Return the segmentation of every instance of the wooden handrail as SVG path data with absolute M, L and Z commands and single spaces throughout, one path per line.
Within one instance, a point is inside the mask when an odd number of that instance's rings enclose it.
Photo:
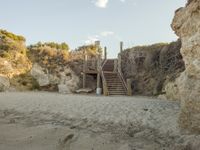
M 122 74 L 122 72 L 118 71 L 118 73 L 120 77 L 120 79 L 121 79 L 123 84 L 127 91 L 128 89 L 127 85 Z
M 118 67 L 117 71 L 120 78 L 126 90 L 128 91 L 128 87 L 125 81 L 122 73 L 121 62 L 121 56 L 119 53 L 118 58 L 118 64 L 117 69 Z M 121 48 L 123 48 L 123 43 L 120 43 L 121 46 L 122 44 Z M 124 49 L 121 49 L 121 53 L 122 51 Z

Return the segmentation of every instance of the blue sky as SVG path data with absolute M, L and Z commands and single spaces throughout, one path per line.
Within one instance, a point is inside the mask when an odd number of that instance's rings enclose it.
M 108 46 L 108 53 L 109 57 L 115 57 L 119 51 L 119 42 L 124 41 L 126 47 L 130 47 L 138 45 L 151 44 L 158 42 L 168 42 L 176 40 L 177 38 L 170 26 L 176 9 L 185 5 L 186 0 L 111 0 L 0 0 L 1 5 L 0 14 L 0 28 L 25 36 L 27 40 L 27 44 L 33 44 L 39 41 L 46 42 L 46 41 L 65 42 L 73 49 L 79 46 L 92 42 L 96 39 L 101 40 L 102 46 Z

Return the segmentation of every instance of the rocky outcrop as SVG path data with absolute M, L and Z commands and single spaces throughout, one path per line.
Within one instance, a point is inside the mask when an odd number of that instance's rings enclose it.
M 43 68 L 36 63 L 37 64 L 34 64 L 31 70 L 31 74 L 38 82 L 39 86 L 45 86 L 49 84 L 50 84 L 49 78 L 47 73 L 45 73 Z
M 181 51 L 184 61 L 185 61 L 186 69 L 181 75 L 179 78 L 178 87 L 180 95 L 181 100 L 181 104 L 180 125 L 181 127 L 190 131 L 200 132 L 200 0 L 188 0 L 188 2 L 186 6 L 177 10 L 172 24 L 172 28 L 181 39 L 182 41 L 182 46 Z
M 168 93 L 169 96 L 171 92 L 167 92 L 168 88 L 165 88 L 165 86 L 169 82 L 174 81 L 180 74 L 184 69 L 184 62 L 183 62 L 181 54 L 180 55 L 181 42 L 179 39 L 177 42 L 173 42 L 169 44 L 161 43 L 148 46 L 139 46 L 128 49 L 124 51 L 120 54 L 122 59 L 122 71 L 125 79 L 132 79 L 132 90 L 133 94 L 147 95 L 151 96 L 152 95 L 158 95 L 162 93 Z
M 26 54 L 25 38 L 21 36 L 17 35 L 14 34 L 0 29 L 0 75 L 1 79 L 0 87 L 0 91 L 11 90 L 7 88 L 14 86 L 12 84 L 13 79 L 17 76 L 19 76 L 22 74 L 26 74 L 30 69 L 32 64 L 31 63 Z M 20 84 L 25 83 L 23 80 Z
M 164 88 L 166 100 L 167 99 L 169 100 L 180 101 L 180 94 L 179 89 L 177 83 L 179 81 L 175 80 L 174 82 L 170 81 L 172 82 L 167 82 Z
M 69 67 L 59 68 L 59 66 L 58 65 L 57 70 L 61 70 L 56 72 L 58 73 L 49 73 L 49 70 L 46 68 L 41 67 L 39 64 L 35 63 L 33 66 L 33 68 L 31 70 L 31 75 L 36 79 L 39 84 L 40 87 L 47 87 L 51 88 L 52 86 L 57 88 L 60 93 L 64 93 L 67 94 L 73 92 L 78 88 L 79 82 L 79 78 L 75 74 Z
M 42 91 L 45 87 L 45 90 L 49 91 L 51 89 L 54 91 L 58 91 L 62 93 L 69 93 L 74 92 L 81 87 L 81 83 L 82 76 L 81 74 L 83 67 L 84 51 L 86 50 L 90 57 L 95 57 L 97 49 L 97 47 L 92 45 L 91 46 L 87 46 L 81 47 L 78 49 L 74 51 L 70 52 L 66 50 L 62 50 L 55 47 L 50 46 L 47 44 L 37 43 L 39 44 L 29 46 L 28 50 L 29 50 L 28 56 L 32 63 L 34 64 L 31 73 L 38 82 L 41 87 Z M 87 87 L 89 87 L 93 89 L 93 90 L 96 89 L 96 79 L 92 76 L 88 75 L 87 78 Z

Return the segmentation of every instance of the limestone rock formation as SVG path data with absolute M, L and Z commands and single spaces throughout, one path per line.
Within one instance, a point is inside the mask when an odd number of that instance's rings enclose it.
M 185 69 L 181 54 L 180 55 L 181 42 L 179 39 L 177 42 L 173 42 L 169 44 L 165 43 L 160 43 L 148 46 L 139 46 L 131 48 L 126 50 L 121 53 L 122 63 L 122 71 L 124 75 L 125 79 L 132 79 L 132 88 L 133 94 L 150 95 L 157 95 L 169 92 L 165 90 L 165 86 L 167 83 L 175 80 L 177 76 L 179 76 L 181 72 Z
M 175 82 L 169 82 L 165 85 L 164 89 L 166 98 L 169 100 L 181 101 L 180 100 L 180 95 L 177 83 L 177 80 L 173 81 Z
M 6 77 L 0 76 L 0 92 L 5 91 L 9 89 L 10 85 L 9 79 Z
M 38 82 L 40 86 L 45 86 L 49 84 L 50 83 L 49 80 L 48 75 L 44 72 L 43 68 L 36 63 L 37 64 L 34 64 L 31 70 L 31 74 Z
M 32 74 L 38 81 L 40 85 L 40 86 L 44 86 L 48 89 L 43 89 L 49 91 L 48 88 L 53 88 L 53 91 L 60 91 L 61 93 L 65 93 L 74 92 L 81 87 L 81 82 L 82 76 L 81 74 L 83 66 L 84 53 L 85 49 L 91 58 L 95 57 L 97 49 L 98 48 L 94 45 L 81 47 L 78 49 L 74 51 L 70 52 L 66 50 L 62 50 L 54 47 L 49 46 L 48 44 L 42 43 L 37 43 L 39 44 L 32 45 L 28 47 L 28 54 L 29 58 L 34 65 L 33 64 Z M 87 87 L 89 87 L 93 89 L 93 91 L 96 87 L 96 79 L 92 76 L 87 75 Z
M 56 73 L 49 73 L 48 69 L 46 68 L 41 67 L 39 64 L 35 63 L 33 66 L 33 68 L 31 70 L 31 74 L 38 82 L 41 87 L 48 86 L 56 86 L 59 92 L 61 93 L 65 93 L 67 94 L 73 92 L 78 88 L 79 82 L 79 78 L 75 74 L 69 67 L 61 68 L 58 70 L 62 70 L 64 71 L 59 71 Z M 59 68 L 58 66 L 57 70 Z
M 190 131 L 200 132 L 200 0 L 188 0 L 188 2 L 186 6 L 177 10 L 172 24 L 172 28 L 181 39 L 182 41 L 182 46 L 181 51 L 184 61 L 185 61 L 186 69 L 181 75 L 179 78 L 178 86 L 180 94 L 181 101 L 181 105 L 180 124 L 181 127 L 189 130 Z

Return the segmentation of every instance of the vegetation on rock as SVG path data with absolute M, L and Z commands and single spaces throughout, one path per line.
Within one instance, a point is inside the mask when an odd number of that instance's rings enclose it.
M 25 42 L 25 38 L 22 36 L 16 35 L 12 33 L 5 30 L 0 30 L 0 38 L 4 39 L 9 38 L 15 41 L 21 41 Z
M 148 46 L 139 46 L 131 48 L 126 50 L 121 54 L 122 58 L 122 71 L 124 75 L 124 76 L 127 80 L 128 78 L 132 79 L 132 86 L 133 92 L 134 94 L 151 95 L 156 95 L 160 94 L 164 92 L 163 90 L 166 84 L 170 81 L 174 81 L 179 74 L 185 69 L 181 54 L 180 55 L 181 42 L 179 39 L 177 42 L 173 42 L 169 44 L 165 43 L 160 43 Z
M 27 57 L 26 53 L 25 38 L 6 31 L 4 30 L 0 30 L 0 75 L 7 76 L 7 77 L 12 78 L 13 76 L 18 75 L 22 73 L 26 73 L 31 67 L 31 63 Z

